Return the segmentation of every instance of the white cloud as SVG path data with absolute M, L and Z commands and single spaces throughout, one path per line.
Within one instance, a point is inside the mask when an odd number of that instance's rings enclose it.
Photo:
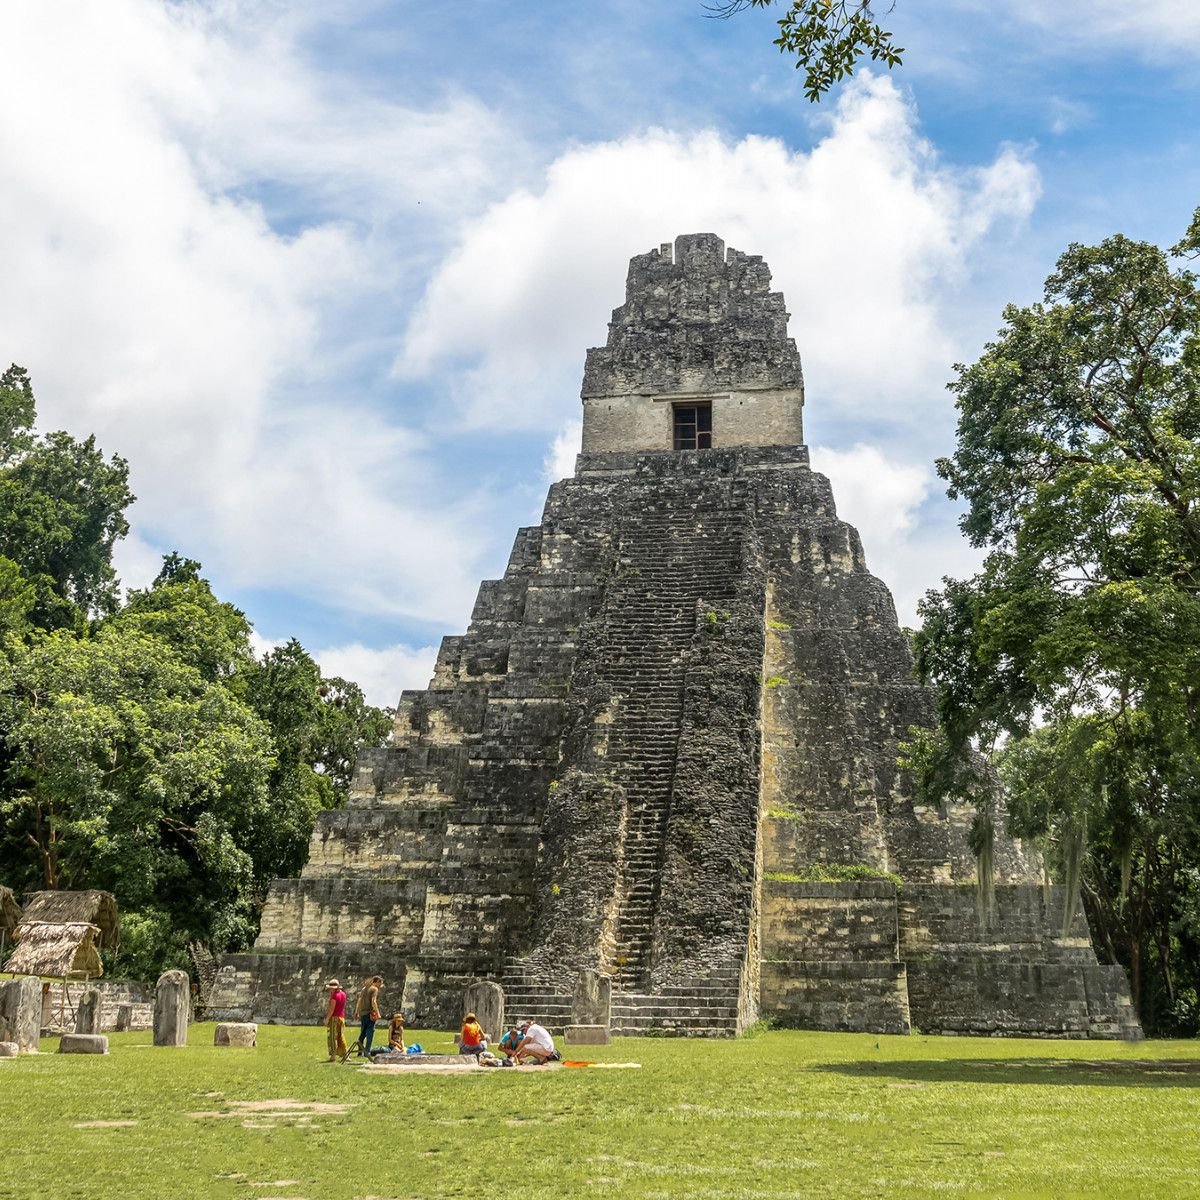
M 340 346 L 336 329 L 397 283 L 403 238 L 376 238 L 371 214 L 386 211 L 392 221 L 433 209 L 446 221 L 474 202 L 507 144 L 477 100 L 459 93 L 422 108 L 389 101 L 307 65 L 299 49 L 317 7 L 112 0 L 102 5 L 33 0 L 0 6 L 0 41 L 6 49 L 0 84 L 1 227 L 5 230 L 0 315 L 4 353 L 31 369 L 44 425 L 96 433 L 101 446 L 130 460 L 136 537 L 118 555 L 130 583 L 141 580 L 149 543 L 166 539 L 225 583 L 299 589 L 332 605 L 433 619 L 466 609 L 474 584 L 472 562 L 480 547 L 470 496 L 444 505 L 431 484 L 427 445 L 402 423 L 347 399 L 339 372 L 373 334 L 360 328 L 349 351 Z M 278 232 L 251 194 L 259 183 L 303 190 L 311 207 L 297 232 Z M 337 219 L 312 218 L 324 195 Z
M 855 527 L 861 535 L 869 569 L 891 587 L 902 621 L 912 625 L 917 597 L 933 582 L 927 573 L 913 571 L 913 536 L 917 533 L 918 511 L 928 495 L 934 476 L 928 467 L 906 464 L 870 445 L 860 443 L 845 452 L 815 445 L 810 449 L 813 469 L 829 477 L 840 517 Z
M 437 646 L 416 647 L 395 645 L 381 649 L 373 649 L 358 642 L 312 652 L 323 674 L 353 680 L 361 686 L 368 701 L 377 706 L 394 707 L 404 689 L 422 689 L 428 686 L 437 657 Z
M 115 544 L 113 556 L 113 563 L 123 591 L 148 588 L 157 576 L 162 566 L 163 553 L 144 539 L 136 530 L 132 530 L 125 538 Z
M 543 463 L 543 472 L 546 482 L 552 483 L 574 475 L 576 458 L 580 451 L 582 435 L 582 420 L 573 420 L 568 422 L 556 436 L 549 449 Z
M 621 298 L 626 260 L 680 233 L 711 229 L 733 246 L 766 257 L 793 313 L 792 323 L 810 382 L 820 381 L 822 402 L 850 413 L 905 413 L 899 398 L 927 400 L 927 390 L 939 386 L 954 351 L 945 313 L 954 286 L 967 280 L 972 252 L 998 223 L 1027 217 L 1040 191 L 1037 171 L 1020 151 L 1006 146 L 987 167 L 963 171 L 944 165 L 918 131 L 916 114 L 890 80 L 865 75 L 844 91 L 825 138 L 809 152 L 793 152 L 779 140 L 751 136 L 732 143 L 713 131 L 689 134 L 660 130 L 567 151 L 549 167 L 540 190 L 520 190 L 464 226 L 461 241 L 435 273 L 409 327 L 397 370 L 404 379 L 439 373 L 468 423 L 485 427 L 553 428 L 574 411 L 584 347 L 602 341 L 609 311 Z
M 1047 102 L 1047 115 L 1050 131 L 1056 135 L 1061 135 L 1091 123 L 1094 119 L 1094 115 L 1089 105 L 1059 96 L 1051 96 Z
M 249 635 L 249 641 L 250 647 L 255 656 L 260 659 L 283 644 L 283 639 L 270 639 L 262 635 L 252 628 Z
M 1161 59 L 1168 58 L 1173 51 L 1200 53 L 1200 6 L 1193 0 L 1053 0 L 1016 0 L 1013 11 L 1025 20 L 1047 30 L 1067 43 L 1103 43 L 1126 47 L 1130 46 Z

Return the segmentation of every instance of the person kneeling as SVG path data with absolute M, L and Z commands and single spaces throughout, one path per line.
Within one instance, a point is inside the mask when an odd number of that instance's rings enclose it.
M 542 1025 L 527 1020 L 521 1026 L 522 1040 L 518 1043 L 514 1056 L 517 1062 L 532 1061 L 539 1064 L 554 1061 L 561 1061 L 561 1056 L 555 1048 L 551 1035 Z

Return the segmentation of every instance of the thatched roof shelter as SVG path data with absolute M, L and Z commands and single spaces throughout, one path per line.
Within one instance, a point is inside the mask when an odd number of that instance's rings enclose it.
M 116 901 L 111 893 L 98 890 L 76 891 L 54 891 L 26 893 L 22 926 L 34 923 L 61 925 L 86 923 L 97 927 L 99 935 L 97 941 L 98 948 L 113 950 L 119 948 L 119 925 Z
M 16 900 L 14 892 L 10 888 L 0 885 L 0 932 L 6 933 L 10 937 L 22 918 L 22 910 Z
M 73 976 L 98 977 L 104 972 L 96 941 L 102 931 L 91 923 L 53 923 L 24 920 L 17 930 L 18 944 L 3 969 L 9 973 L 62 978 Z

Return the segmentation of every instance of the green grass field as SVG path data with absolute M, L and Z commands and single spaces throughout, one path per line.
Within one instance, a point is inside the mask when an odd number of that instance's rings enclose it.
M 628 1197 L 1023 1196 L 1200 1196 L 1200 1043 L 1152 1042 L 1137 1045 L 772 1032 L 726 1042 L 637 1039 L 572 1052 L 596 1061 L 641 1062 L 640 1070 L 529 1069 L 406 1078 L 324 1063 L 323 1029 L 262 1026 L 257 1050 L 215 1049 L 210 1025 L 197 1025 L 186 1049 L 155 1049 L 147 1033 L 112 1035 L 109 1057 L 58 1056 L 50 1038 L 39 1056 L 0 1062 L 0 1197 L 156 1198 L 217 1197 L 231 1200 L 571 1196 L 587 1192 Z M 300 1115 L 241 1104 L 282 1099 L 334 1106 Z M 449 1034 L 412 1033 L 429 1050 L 451 1049 Z

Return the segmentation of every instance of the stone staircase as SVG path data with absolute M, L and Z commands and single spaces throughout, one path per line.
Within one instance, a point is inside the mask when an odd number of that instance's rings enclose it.
M 552 1033 L 561 1035 L 565 1027 L 571 1023 L 572 995 L 555 991 L 553 985 L 540 978 L 524 964 L 516 963 L 505 966 L 500 981 L 504 991 L 506 1023 L 511 1024 L 527 1018 L 538 1021 Z
M 611 970 L 616 991 L 636 994 L 648 984 L 655 912 L 659 901 L 659 882 L 681 722 L 686 654 L 696 630 L 698 604 L 716 605 L 734 593 L 740 569 L 745 513 L 732 508 L 715 521 L 688 506 L 643 511 L 629 521 L 619 544 L 617 568 L 604 609 L 606 654 L 599 676 L 620 700 L 608 743 L 608 758 L 628 800 L 628 814 L 621 893 Z
M 614 993 L 612 1000 L 612 1033 L 617 1036 L 669 1036 L 732 1037 L 738 1033 L 738 1013 L 739 967 L 715 969 L 702 978 L 659 988 L 652 994 L 632 992 Z
M 610 1030 L 614 1036 L 675 1036 L 732 1037 L 738 1033 L 738 1006 L 739 968 L 721 968 L 700 979 L 658 989 L 654 994 L 613 990 Z M 567 1025 L 572 1024 L 572 995 L 553 990 L 553 985 L 541 980 L 524 965 L 512 963 L 503 970 L 501 981 L 505 995 L 506 1021 L 511 1023 L 524 1018 L 536 1019 L 554 1034 L 561 1035 Z

